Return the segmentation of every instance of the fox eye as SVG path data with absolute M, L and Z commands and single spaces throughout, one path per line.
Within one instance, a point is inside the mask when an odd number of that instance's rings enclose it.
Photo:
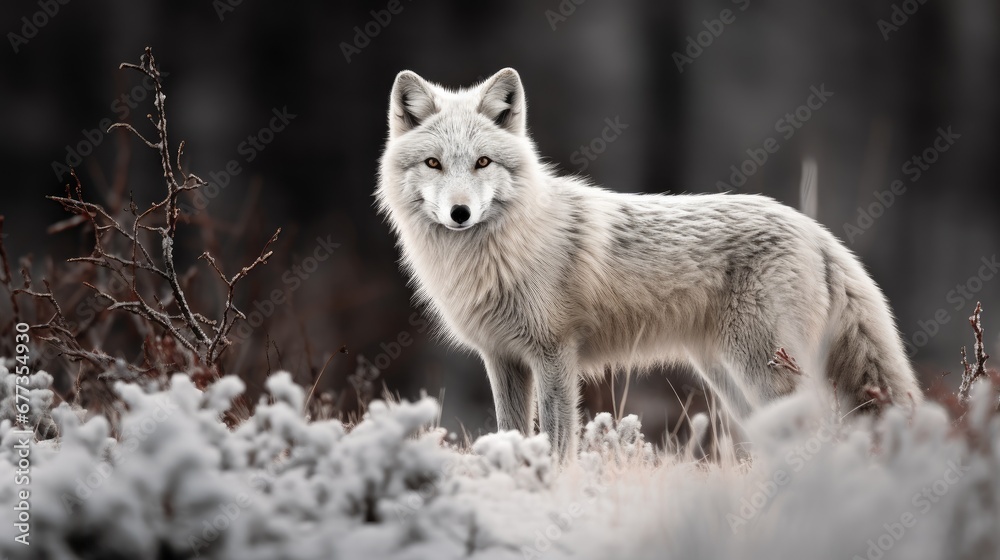
M 479 169 L 487 167 L 492 161 L 490 158 L 483 156 L 476 161 L 475 169 Z
M 429 167 L 435 169 L 441 169 L 441 165 L 440 161 L 435 158 L 432 157 L 425 160 L 425 164 Z

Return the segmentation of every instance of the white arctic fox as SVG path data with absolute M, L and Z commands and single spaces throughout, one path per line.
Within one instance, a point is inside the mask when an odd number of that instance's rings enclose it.
M 620 194 L 595 187 L 578 178 L 561 177 L 541 161 L 526 130 L 526 97 L 515 70 L 506 68 L 477 86 L 456 91 L 437 86 L 406 70 L 397 76 L 390 95 L 389 136 L 380 164 L 377 203 L 399 237 L 403 264 L 415 283 L 417 297 L 437 315 L 454 342 L 477 351 L 484 361 L 494 397 L 498 427 L 532 433 L 537 399 L 540 430 L 549 434 L 555 452 L 564 458 L 574 454 L 579 426 L 578 402 L 582 378 L 620 369 L 680 361 L 692 364 L 738 419 L 762 404 L 792 391 L 810 374 L 836 386 L 844 408 L 891 400 L 910 406 L 923 400 L 884 296 L 856 258 L 825 228 L 797 211 L 762 195 L 665 195 Z M 779 346 L 800 362 L 804 374 L 767 364 Z

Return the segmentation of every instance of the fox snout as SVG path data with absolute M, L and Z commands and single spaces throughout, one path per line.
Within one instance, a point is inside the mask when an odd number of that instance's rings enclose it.
M 436 221 L 452 230 L 463 230 L 468 229 L 477 224 L 483 217 L 483 205 L 477 197 L 467 192 L 456 192 L 449 196 L 440 196 L 435 213 Z
M 439 222 L 453 230 L 462 230 L 467 229 L 478 223 L 478 212 L 474 212 L 474 205 L 470 206 L 469 202 L 459 201 L 451 204 L 444 204 L 439 212 Z
M 468 206 L 464 205 L 454 205 L 451 210 L 450 216 L 453 221 L 460 226 L 461 226 L 467 222 L 471 216 L 471 212 Z

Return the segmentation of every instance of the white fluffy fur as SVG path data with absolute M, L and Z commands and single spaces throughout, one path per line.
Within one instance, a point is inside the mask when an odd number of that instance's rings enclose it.
M 582 375 L 597 376 L 607 371 L 677 361 L 692 363 L 738 418 L 764 403 L 793 391 L 807 379 L 837 386 L 844 407 L 853 408 L 880 396 L 915 405 L 922 397 L 884 297 L 858 261 L 834 236 L 812 219 L 767 197 L 750 195 L 642 195 L 613 193 L 571 177 L 560 177 L 541 162 L 526 131 L 526 102 L 520 79 L 513 69 L 505 69 L 476 87 L 452 92 L 408 72 L 399 73 L 390 96 L 389 137 L 381 163 L 377 200 L 399 238 L 405 268 L 412 277 L 418 296 L 439 318 L 454 341 L 477 352 L 483 357 L 493 391 L 499 427 L 532 433 L 537 405 L 540 429 L 552 438 L 554 451 L 565 457 L 574 454 L 579 423 L 577 405 Z M 802 365 L 803 376 L 767 364 L 778 347 L 783 347 Z M 451 208 L 465 204 L 472 214 L 463 225 L 452 219 Z M 492 161 L 483 168 L 475 163 L 484 156 Z

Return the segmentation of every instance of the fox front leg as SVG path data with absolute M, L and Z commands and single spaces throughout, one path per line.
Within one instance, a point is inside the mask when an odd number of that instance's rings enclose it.
M 530 369 L 523 361 L 509 356 L 497 355 L 486 355 L 484 359 L 494 399 L 498 430 L 517 430 L 526 436 L 532 435 L 534 427 L 534 391 L 532 373 Z
M 536 390 L 539 407 L 539 421 L 540 431 L 549 435 L 553 453 L 559 460 L 564 462 L 576 456 L 579 421 L 578 403 L 580 390 L 575 361 L 566 356 L 551 356 L 539 361 L 536 370 Z

